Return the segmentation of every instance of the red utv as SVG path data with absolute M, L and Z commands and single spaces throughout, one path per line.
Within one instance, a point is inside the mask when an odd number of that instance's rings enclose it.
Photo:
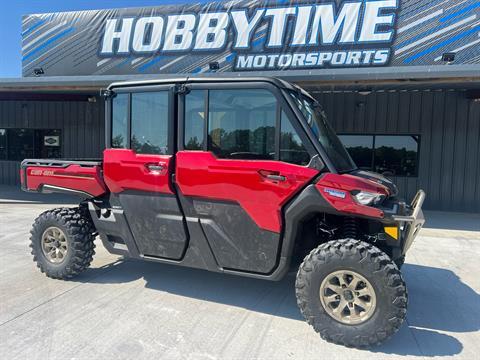
M 407 293 L 400 271 L 406 253 L 424 222 L 421 207 L 426 194 L 420 189 L 410 206 L 397 197 L 397 187 L 380 174 L 358 170 L 327 121 L 320 105 L 301 88 L 278 79 L 259 78 L 186 79 L 113 83 L 104 93 L 106 100 L 106 146 L 102 161 L 24 160 L 21 167 L 22 188 L 27 191 L 77 194 L 81 199 L 79 207 L 53 209 L 42 214 L 36 219 L 31 232 L 32 254 L 41 271 L 55 279 L 68 279 L 88 268 L 94 254 L 94 240 L 97 234 L 109 252 L 129 257 L 269 280 L 281 280 L 292 267 L 299 265 L 296 283 L 296 293 L 299 307 L 309 324 L 326 340 L 348 346 L 363 347 L 381 343 L 398 330 L 406 315 Z

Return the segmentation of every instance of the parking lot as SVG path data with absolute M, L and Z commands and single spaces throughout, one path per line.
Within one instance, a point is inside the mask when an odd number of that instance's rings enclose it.
M 380 347 L 369 350 L 349 349 L 326 343 L 304 322 L 297 307 L 294 292 L 295 274 L 289 274 L 282 282 L 270 282 L 160 264 L 127 260 L 108 254 L 98 241 L 92 267 L 79 277 L 69 282 L 48 279 L 36 269 L 29 252 L 28 241 L 30 225 L 38 214 L 47 209 L 57 206 L 45 202 L 69 203 L 72 199 L 52 196 L 28 196 L 6 186 L 0 188 L 0 359 L 166 358 L 171 359 L 373 359 L 415 357 L 434 357 L 468 359 L 478 358 L 480 348 L 480 215 L 427 212 L 427 224 L 408 255 L 404 273 L 409 292 L 409 310 L 407 321 L 396 336 Z

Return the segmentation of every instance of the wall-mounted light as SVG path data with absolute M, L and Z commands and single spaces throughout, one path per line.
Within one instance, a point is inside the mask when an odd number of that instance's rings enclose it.
M 34 68 L 33 72 L 34 76 L 36 76 L 37 77 L 45 74 L 44 69 L 40 67 L 41 68 Z
M 443 54 L 442 55 L 442 61 L 446 63 L 447 65 L 453 62 L 454 62 L 456 54 L 455 52 L 448 52 Z
M 218 71 L 220 68 L 220 64 L 217 62 L 210 62 L 209 65 L 209 69 L 212 71 Z
M 369 90 L 362 90 L 358 91 L 358 94 L 362 96 L 367 96 L 371 94 L 371 91 Z

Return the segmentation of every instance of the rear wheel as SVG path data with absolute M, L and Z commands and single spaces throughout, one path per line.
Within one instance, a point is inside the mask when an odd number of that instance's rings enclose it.
M 304 260 L 298 271 L 296 283 L 296 292 L 299 308 L 309 324 L 327 341 L 351 347 L 366 347 L 382 343 L 399 329 L 406 316 L 407 302 L 407 292 L 405 284 L 398 269 L 386 254 L 370 244 L 352 239 L 345 239 L 328 242 L 313 250 Z
M 57 208 L 43 213 L 36 219 L 31 230 L 30 245 L 33 258 L 39 269 L 49 277 L 57 279 L 66 279 L 71 278 L 79 274 L 89 266 L 93 258 L 94 252 L 94 227 L 86 211 L 80 208 Z

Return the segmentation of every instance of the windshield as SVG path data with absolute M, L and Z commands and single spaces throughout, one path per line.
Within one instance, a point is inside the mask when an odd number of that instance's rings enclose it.
M 295 103 L 304 116 L 315 137 L 318 139 L 330 160 L 333 164 L 338 172 L 347 172 L 356 169 L 356 166 L 343 145 L 334 131 L 327 121 L 325 113 L 319 104 L 312 99 L 299 93 L 291 92 L 290 93 Z

